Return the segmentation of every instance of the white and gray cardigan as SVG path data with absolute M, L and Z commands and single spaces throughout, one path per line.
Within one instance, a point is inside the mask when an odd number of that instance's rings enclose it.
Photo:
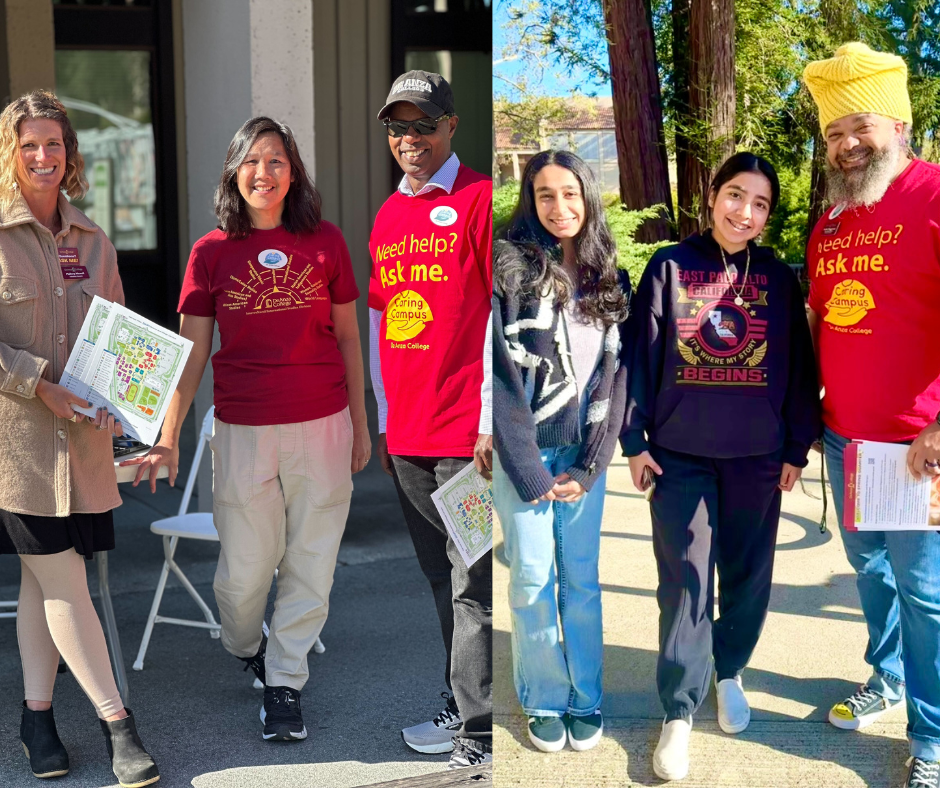
M 584 435 L 580 421 L 580 407 L 566 326 L 552 291 L 539 297 L 509 299 L 496 292 L 493 299 L 493 408 L 494 440 L 500 463 L 523 501 L 535 500 L 553 488 L 554 478 L 540 460 L 540 450 L 581 444 L 577 459 L 567 472 L 588 491 L 612 459 L 622 425 L 626 400 L 626 368 L 621 365 L 622 339 L 626 323 L 606 327 L 602 357 L 584 392 L 589 396 Z M 622 287 L 630 294 L 629 276 L 622 271 Z

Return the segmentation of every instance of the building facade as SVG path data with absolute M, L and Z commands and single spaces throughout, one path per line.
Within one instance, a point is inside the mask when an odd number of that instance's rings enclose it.
M 343 229 L 361 293 L 367 292 L 370 267 L 368 238 L 375 214 L 401 178 L 376 113 L 383 104 L 394 76 L 414 67 L 441 72 L 453 85 L 460 122 L 453 146 L 463 162 L 483 173 L 490 172 L 492 151 L 491 52 L 491 0 L 0 0 L 0 97 L 7 101 L 35 88 L 53 89 L 62 98 L 77 129 L 91 189 L 79 204 L 114 241 L 129 307 L 171 328 L 179 327 L 175 308 L 191 245 L 216 225 L 211 203 L 229 143 L 244 120 L 263 113 L 287 123 L 293 129 L 303 158 L 323 198 L 323 217 Z M 196 399 L 196 424 L 211 404 L 212 378 L 209 368 Z M 200 474 L 201 508 L 211 508 L 209 462 Z M 363 299 L 359 311 L 364 357 L 368 354 L 368 316 Z

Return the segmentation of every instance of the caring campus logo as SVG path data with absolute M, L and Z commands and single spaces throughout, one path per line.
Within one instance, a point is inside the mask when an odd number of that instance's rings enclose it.
M 766 284 L 766 276 L 749 276 L 752 282 L 735 291 L 730 286 L 724 273 L 712 274 L 713 282 L 689 282 L 688 287 L 680 287 L 678 304 L 689 304 L 688 317 L 678 317 L 677 349 L 685 364 L 676 367 L 677 383 L 734 386 L 767 386 L 767 369 L 762 365 L 767 353 L 767 321 L 758 317 L 757 307 L 766 307 L 768 291 L 759 289 L 759 284 Z M 737 292 L 742 303 L 737 303 Z M 687 272 L 697 275 L 704 272 Z
M 418 336 L 433 319 L 430 307 L 425 299 L 418 292 L 411 290 L 403 290 L 391 299 L 386 310 L 386 338 L 393 342 L 405 342 Z
M 288 256 L 279 250 L 273 249 L 269 249 L 263 251 L 258 254 L 258 262 L 267 269 L 278 269 L 282 268 L 288 264 Z
M 431 222 L 438 226 L 449 226 L 455 224 L 458 218 L 458 214 L 453 208 L 446 206 L 437 206 L 431 209 L 430 218 Z
M 834 286 L 829 300 L 824 304 L 828 311 L 823 320 L 835 326 L 844 327 L 855 325 L 865 318 L 869 311 L 876 307 L 872 293 L 865 285 L 855 279 L 846 279 Z

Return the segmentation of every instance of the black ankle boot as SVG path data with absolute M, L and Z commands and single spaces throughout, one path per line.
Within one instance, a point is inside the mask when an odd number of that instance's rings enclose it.
M 113 771 L 123 788 L 140 788 L 157 782 L 160 778 L 158 769 L 152 758 L 146 751 L 137 732 L 133 715 L 130 709 L 125 709 L 128 716 L 123 719 L 112 721 L 99 720 L 106 739 L 108 754 L 111 759 Z
M 28 709 L 24 701 L 21 723 L 20 736 L 34 776 L 41 778 L 47 778 L 65 775 L 69 770 L 69 760 L 68 755 L 57 733 L 52 708 L 45 711 L 35 711 Z

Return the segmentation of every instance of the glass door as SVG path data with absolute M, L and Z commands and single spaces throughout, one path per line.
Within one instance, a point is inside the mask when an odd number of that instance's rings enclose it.
M 59 0 L 54 2 L 56 93 L 67 108 L 78 138 L 89 186 L 87 195 L 74 203 L 105 231 L 118 251 L 118 262 L 128 307 L 168 327 L 179 326 L 175 311 L 180 281 L 175 122 L 174 117 L 170 4 L 147 0 Z

